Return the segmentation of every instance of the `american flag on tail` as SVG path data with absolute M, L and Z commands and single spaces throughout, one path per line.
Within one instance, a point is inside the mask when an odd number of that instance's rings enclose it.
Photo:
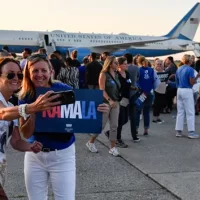
M 199 23 L 199 19 L 197 18 L 190 18 L 190 24 L 198 24 Z

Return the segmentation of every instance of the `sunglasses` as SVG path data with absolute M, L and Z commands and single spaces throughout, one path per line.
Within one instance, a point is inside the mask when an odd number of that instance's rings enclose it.
M 27 58 L 27 61 L 31 61 L 37 58 L 40 58 L 46 60 L 47 59 L 47 55 L 45 54 L 34 54 L 30 56 Z
M 5 77 L 9 80 L 13 79 L 17 74 L 18 79 L 21 80 L 23 79 L 23 74 L 22 73 L 18 73 L 16 74 L 12 72 L 10 73 L 5 74 Z M 2 73 L 2 75 L 3 75 L 3 74 Z

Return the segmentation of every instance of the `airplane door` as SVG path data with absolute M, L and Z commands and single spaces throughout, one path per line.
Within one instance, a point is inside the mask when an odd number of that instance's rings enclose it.
M 49 35 L 45 34 L 44 33 L 44 38 L 46 46 L 49 46 Z

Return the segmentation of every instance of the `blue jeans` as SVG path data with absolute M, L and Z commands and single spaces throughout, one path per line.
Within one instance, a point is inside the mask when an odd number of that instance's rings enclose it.
M 144 128 L 147 129 L 149 128 L 150 122 L 150 109 L 152 105 L 153 96 L 152 94 L 148 94 L 147 98 L 144 103 L 143 109 L 142 110 L 137 108 L 136 106 L 136 126 L 137 130 L 139 128 L 140 120 L 140 116 L 142 111 L 143 111 L 144 123 Z

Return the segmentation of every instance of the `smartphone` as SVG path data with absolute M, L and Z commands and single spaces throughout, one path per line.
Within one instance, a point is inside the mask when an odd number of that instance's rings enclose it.
M 70 90 L 66 91 L 61 91 L 55 92 L 50 95 L 51 96 L 58 94 L 62 95 L 61 96 L 53 100 L 52 102 L 55 102 L 60 101 L 61 103 L 60 105 L 72 104 L 75 103 L 75 96 L 74 91 Z

